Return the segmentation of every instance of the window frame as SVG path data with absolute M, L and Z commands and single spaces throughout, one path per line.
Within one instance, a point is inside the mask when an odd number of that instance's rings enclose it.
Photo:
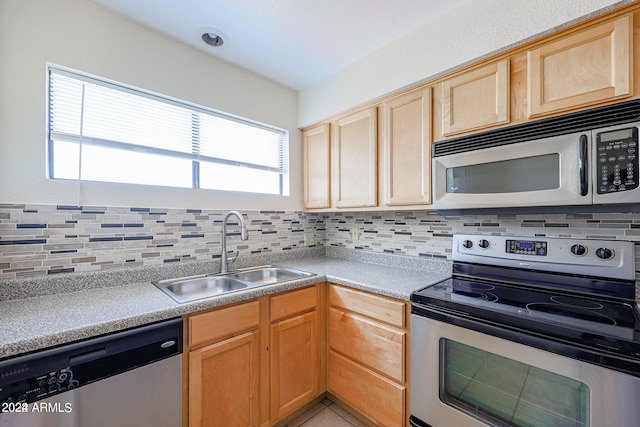
M 278 173 L 278 188 L 276 192 L 234 190 L 221 188 L 206 188 L 202 190 L 223 191 L 240 194 L 254 193 L 275 196 L 289 196 L 289 188 L 288 181 L 290 168 L 289 159 L 289 130 L 281 128 L 162 94 L 55 64 L 47 63 L 46 68 L 46 163 L 47 167 L 46 174 L 47 179 L 83 182 L 96 182 L 151 186 L 168 186 L 163 184 L 133 183 L 114 181 L 84 179 L 78 174 L 78 179 L 55 177 L 54 162 L 55 153 L 54 144 L 56 140 L 83 145 L 108 148 L 191 160 L 192 168 L 191 187 L 172 185 L 167 187 L 200 190 L 200 164 L 203 162 L 261 171 Z M 191 114 L 191 127 L 199 126 L 200 116 L 202 114 L 264 130 L 280 135 L 279 155 L 281 167 L 274 167 L 218 157 L 202 155 L 198 153 L 200 142 L 195 139 L 200 138 L 199 132 L 191 132 L 191 153 L 182 152 L 173 150 L 87 136 L 53 131 L 51 123 L 52 112 L 51 108 L 52 104 L 51 92 L 52 84 L 52 74 L 58 74 L 80 81 L 101 86 L 128 94 L 149 99 L 188 110 Z

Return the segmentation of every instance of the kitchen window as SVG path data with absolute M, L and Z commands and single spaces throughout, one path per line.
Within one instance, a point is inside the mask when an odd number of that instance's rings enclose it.
M 275 194 L 285 194 L 287 131 L 115 82 L 54 66 L 48 66 L 48 156 L 49 178 L 85 181 L 95 181 Z

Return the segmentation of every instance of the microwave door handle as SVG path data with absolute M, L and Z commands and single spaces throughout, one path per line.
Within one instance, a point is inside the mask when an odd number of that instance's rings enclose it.
M 586 196 L 588 193 L 588 139 L 586 135 L 581 135 L 579 145 L 579 156 L 578 160 L 579 174 L 579 192 L 581 196 Z

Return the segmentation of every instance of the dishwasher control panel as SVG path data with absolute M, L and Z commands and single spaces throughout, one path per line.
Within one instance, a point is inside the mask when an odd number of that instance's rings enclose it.
M 73 371 L 69 368 L 63 368 L 61 369 L 39 374 L 20 380 L 10 384 L 4 384 L 0 390 L 0 403 L 3 407 L 0 410 L 12 410 L 8 406 L 11 404 L 20 405 L 33 402 L 74 388 L 79 386 L 79 381 L 74 378 Z

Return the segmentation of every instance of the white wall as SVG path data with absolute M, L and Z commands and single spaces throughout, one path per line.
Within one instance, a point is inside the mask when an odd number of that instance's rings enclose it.
M 633 1 L 595 0 L 468 0 L 460 6 L 422 26 L 416 30 L 368 55 L 322 81 L 299 92 L 298 125 L 304 127 L 406 87 L 430 80 L 445 71 L 477 59 L 544 32 L 613 5 L 617 7 Z
M 0 203 L 78 204 L 77 183 L 45 179 L 46 119 L 46 63 L 51 62 L 276 126 L 290 130 L 291 185 L 289 197 L 237 194 L 204 190 L 181 189 L 87 182 L 82 185 L 80 204 L 92 206 L 188 207 L 220 209 L 262 209 L 299 210 L 302 206 L 301 152 L 300 135 L 297 129 L 297 96 L 294 91 L 168 38 L 118 15 L 89 0 L 0 0 Z

